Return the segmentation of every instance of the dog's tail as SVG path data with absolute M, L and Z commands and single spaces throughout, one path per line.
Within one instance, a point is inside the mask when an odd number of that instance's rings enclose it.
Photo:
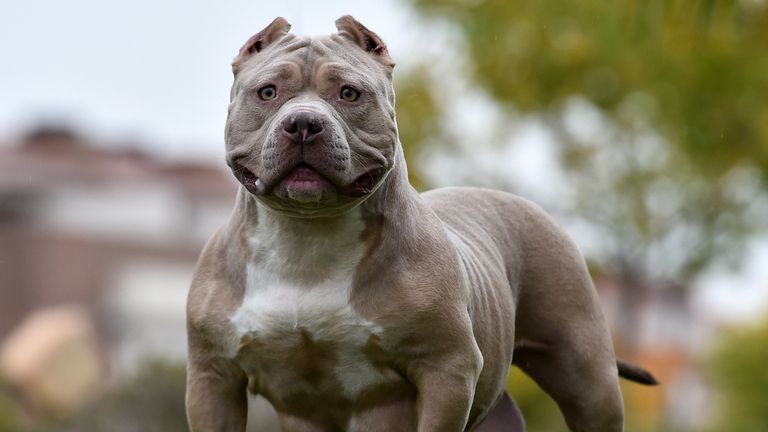
M 622 378 L 645 385 L 658 385 L 659 383 L 651 373 L 640 367 L 617 359 L 618 375 Z

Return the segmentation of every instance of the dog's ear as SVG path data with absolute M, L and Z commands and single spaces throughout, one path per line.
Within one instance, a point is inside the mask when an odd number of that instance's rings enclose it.
M 390 57 L 386 46 L 380 37 L 349 15 L 345 15 L 335 21 L 335 24 L 341 36 L 348 38 L 364 50 L 374 56 L 378 61 L 391 68 L 395 66 L 394 61 Z
M 270 44 L 286 35 L 292 26 L 282 17 L 277 17 L 265 28 L 251 37 L 246 42 L 241 48 L 237 56 L 232 62 L 233 73 L 237 74 L 241 64 L 246 60 L 255 54 L 261 51 Z

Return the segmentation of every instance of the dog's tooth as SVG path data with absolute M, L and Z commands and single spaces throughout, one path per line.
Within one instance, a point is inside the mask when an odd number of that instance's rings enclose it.
M 266 186 L 264 182 L 259 178 L 257 178 L 254 182 L 255 189 L 258 194 L 262 194 L 266 192 Z

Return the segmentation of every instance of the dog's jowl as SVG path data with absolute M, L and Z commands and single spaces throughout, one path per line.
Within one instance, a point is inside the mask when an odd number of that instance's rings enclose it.
M 582 257 L 565 233 L 537 206 L 505 192 L 471 188 L 447 188 L 419 194 L 410 186 L 395 119 L 395 98 L 392 85 L 393 61 L 380 37 L 347 15 L 336 21 L 338 33 L 314 38 L 293 36 L 286 20 L 278 18 L 246 42 L 233 62 L 234 79 L 226 128 L 226 162 L 241 184 L 235 209 L 228 221 L 212 236 L 200 258 L 188 300 L 189 363 L 186 404 L 192 431 L 245 431 L 248 391 L 263 396 L 275 407 L 284 431 L 409 431 L 522 430 L 520 414 L 505 392 L 505 377 L 514 362 L 557 401 L 571 430 L 605 432 L 623 430 L 623 409 L 612 342 Z M 621 372 L 637 379 L 637 369 L 621 364 Z

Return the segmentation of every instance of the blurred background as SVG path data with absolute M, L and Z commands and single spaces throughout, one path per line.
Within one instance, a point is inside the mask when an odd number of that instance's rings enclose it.
M 350 13 L 385 39 L 398 65 L 395 70 L 399 127 L 414 184 L 421 190 L 448 185 L 478 185 L 507 190 L 538 202 L 564 225 L 585 253 L 614 335 L 618 355 L 650 369 L 664 384 L 652 388 L 624 384 L 628 431 L 768 431 L 768 63 L 768 0 L 584 1 L 419 0 L 345 1 L 228 2 L 214 6 L 173 0 L 120 2 L 31 0 L 3 4 L 0 19 L 0 431 L 186 431 L 183 402 L 185 349 L 184 302 L 196 258 L 206 239 L 231 212 L 236 187 L 223 162 L 223 131 L 231 79 L 230 62 L 244 41 L 279 15 L 286 17 L 297 34 L 328 34 L 339 16 Z M 548 397 L 518 371 L 512 371 L 508 387 L 524 411 L 530 431 L 566 431 L 562 417 Z M 254 399 L 252 430 L 268 430 L 273 419 L 264 403 Z

